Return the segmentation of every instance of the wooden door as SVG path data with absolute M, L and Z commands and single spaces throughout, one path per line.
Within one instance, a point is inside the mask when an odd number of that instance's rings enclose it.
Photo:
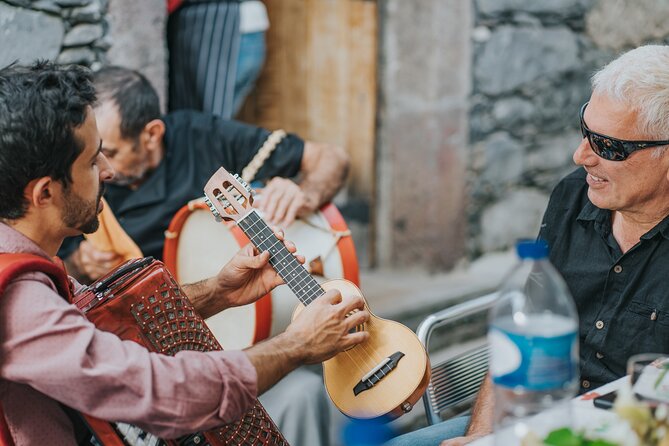
M 375 1 L 363 0 L 266 0 L 271 25 L 267 35 L 268 52 L 266 64 L 255 92 L 250 97 L 241 114 L 240 119 L 272 129 L 282 128 L 311 140 L 334 143 L 346 148 L 351 158 L 351 171 L 348 184 L 349 197 L 361 200 L 371 207 L 374 192 L 374 156 L 376 100 L 377 30 L 377 5 Z

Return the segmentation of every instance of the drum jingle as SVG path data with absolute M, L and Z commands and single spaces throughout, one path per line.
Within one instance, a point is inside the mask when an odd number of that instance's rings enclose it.
M 216 222 L 209 209 L 200 199 L 190 202 L 176 213 L 167 229 L 163 256 L 165 264 L 181 284 L 196 282 L 215 275 L 249 240 L 235 224 Z M 359 286 L 359 269 L 351 234 L 343 218 L 335 206 L 330 203 L 305 218 L 298 219 L 285 229 L 285 238 L 295 243 L 300 254 L 305 256 L 307 267 L 313 275 L 323 281 L 336 278 L 344 278 Z M 227 349 L 241 349 L 281 332 L 287 327 L 298 301 L 286 285 L 282 285 L 253 304 L 228 309 L 207 319 L 207 324 L 223 347 Z

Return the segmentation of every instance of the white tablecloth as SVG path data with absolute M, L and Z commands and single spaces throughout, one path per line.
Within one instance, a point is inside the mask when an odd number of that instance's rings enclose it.
M 604 437 L 613 440 L 612 435 L 618 441 L 627 439 L 629 442 L 631 432 L 626 424 L 621 422 L 612 411 L 595 408 L 591 397 L 593 392 L 602 395 L 619 388 L 627 377 L 623 378 L 605 385 L 587 394 L 575 398 L 571 401 L 572 407 L 572 420 L 573 424 L 572 428 L 576 430 L 585 430 L 588 432 L 597 432 L 598 436 Z M 534 417 L 531 423 L 532 429 L 536 432 L 541 432 L 554 421 L 549 414 L 542 413 Z M 489 435 L 469 444 L 472 446 L 494 446 L 494 439 L 493 435 Z

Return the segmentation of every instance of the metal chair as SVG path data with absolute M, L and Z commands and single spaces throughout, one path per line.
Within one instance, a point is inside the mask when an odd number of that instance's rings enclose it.
M 488 371 L 489 348 L 486 341 L 477 346 L 458 353 L 438 362 L 433 362 L 431 379 L 423 398 L 428 424 L 432 425 L 441 421 L 441 414 L 448 411 L 450 416 L 456 414 L 455 410 L 469 407 L 473 402 L 483 379 Z M 449 327 L 467 317 L 478 315 L 489 310 L 497 298 L 498 293 L 490 293 L 432 314 L 425 318 L 417 330 L 417 335 L 430 354 L 429 346 L 430 338 L 434 330 L 438 328 L 443 329 Z

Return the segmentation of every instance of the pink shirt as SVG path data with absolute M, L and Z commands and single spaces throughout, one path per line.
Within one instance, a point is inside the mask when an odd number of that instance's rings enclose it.
M 0 400 L 5 412 L 8 426 L 17 445 L 65 445 L 75 444 L 72 424 L 58 402 L 101 419 L 126 422 L 140 427 L 163 438 L 172 438 L 188 433 L 209 429 L 236 420 L 254 404 L 257 391 L 256 371 L 244 353 L 239 351 L 215 352 L 181 352 L 173 357 L 152 353 L 134 342 L 120 340 L 115 335 L 97 330 L 78 309 L 60 297 L 50 279 L 42 273 L 28 273 L 13 281 L 0 299 Z M 0 222 L 0 252 L 24 252 L 48 257 L 34 242 L 8 226 Z

